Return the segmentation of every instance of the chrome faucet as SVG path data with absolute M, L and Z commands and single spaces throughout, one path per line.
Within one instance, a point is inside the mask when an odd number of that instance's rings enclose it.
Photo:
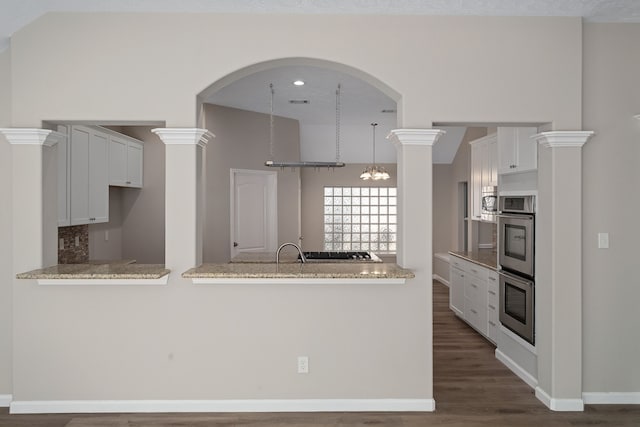
M 287 246 L 291 246 L 295 247 L 298 251 L 300 258 L 301 262 L 304 263 L 306 262 L 306 259 L 300 247 L 294 243 L 288 242 L 281 244 L 280 246 L 277 250 L 276 257 L 276 264 L 279 264 L 279 259 L 281 250 L 285 247 Z

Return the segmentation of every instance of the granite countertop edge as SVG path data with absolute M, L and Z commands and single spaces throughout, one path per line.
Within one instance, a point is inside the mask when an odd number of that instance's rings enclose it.
M 459 257 L 471 262 L 498 272 L 497 257 L 496 252 L 490 249 L 485 249 L 478 251 L 449 251 L 449 254 L 455 256 Z
M 228 264 L 205 264 L 182 273 L 182 277 L 188 279 L 311 279 L 361 279 L 365 280 L 388 279 L 410 279 L 415 277 L 414 273 L 400 267 L 395 264 L 375 263 L 370 264 L 356 263 L 351 264 L 337 263 L 289 264 L 283 264 L 277 267 L 275 263 L 270 264 L 262 263 L 245 264 L 239 263 L 230 263 Z
M 95 280 L 114 279 L 118 280 L 127 279 L 159 279 L 169 274 L 170 270 L 165 268 L 165 266 L 160 264 L 115 263 L 101 264 L 61 264 L 17 274 L 16 279 L 57 280 Z

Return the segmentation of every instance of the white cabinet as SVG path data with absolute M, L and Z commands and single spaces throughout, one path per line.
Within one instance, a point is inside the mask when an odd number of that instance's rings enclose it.
M 449 305 L 451 310 L 458 316 L 464 318 L 464 278 L 465 274 L 463 270 L 452 265 L 450 268 Z
M 56 144 L 58 160 L 58 167 L 57 176 L 58 184 L 57 188 L 58 218 L 58 226 L 67 226 L 71 225 L 70 205 L 69 201 L 70 187 L 70 178 L 69 163 L 70 159 L 69 146 L 69 126 L 63 125 L 57 126 L 57 131 L 67 136 Z
M 58 156 L 58 226 L 89 224 L 109 222 L 109 185 L 142 188 L 143 154 L 143 144 L 139 141 L 101 127 L 74 125 L 59 125 L 57 130 L 68 137 L 57 144 Z
M 450 307 L 452 311 L 489 340 L 495 344 L 497 339 L 498 323 L 498 274 L 495 270 L 484 267 L 459 257 L 452 254 L 450 266 Z
M 498 177 L 497 162 L 497 139 L 496 134 L 492 134 L 470 142 L 471 146 L 471 169 L 470 173 L 471 179 L 471 218 L 479 221 L 482 217 L 482 188 L 489 186 L 497 186 Z
M 83 126 L 71 126 L 69 150 L 70 154 L 69 158 L 70 188 L 69 198 L 70 210 L 70 225 L 91 224 L 95 223 L 108 222 L 109 204 L 108 195 L 108 155 L 109 139 L 108 135 L 91 128 Z
M 530 137 L 537 133 L 537 128 L 533 127 L 499 127 L 497 131 L 498 155 L 498 174 L 506 174 L 532 171 L 537 169 L 537 148 L 538 143 Z
M 143 144 L 139 141 L 122 136 L 110 135 L 109 152 L 109 185 L 116 186 L 142 188 L 143 166 Z
M 498 272 L 489 269 L 487 280 L 487 305 L 486 309 L 487 315 L 487 338 L 494 343 L 497 343 L 497 337 L 499 317 L 498 313 L 499 303 L 499 281 Z

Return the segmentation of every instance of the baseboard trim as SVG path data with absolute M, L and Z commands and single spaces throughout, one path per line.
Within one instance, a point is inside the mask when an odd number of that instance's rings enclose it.
M 449 281 L 437 274 L 433 274 L 433 279 L 436 280 L 444 285 L 448 287 L 450 286 Z
M 584 411 L 584 403 L 583 399 L 561 399 L 553 398 L 549 395 L 542 389 L 539 387 L 535 387 L 535 396 L 550 409 L 554 411 L 565 412 L 580 412 Z
M 584 392 L 582 395 L 585 404 L 631 404 L 636 405 L 640 404 L 640 392 Z
M 495 349 L 495 357 L 506 366 L 529 386 L 535 390 L 537 386 L 537 379 L 530 374 L 508 356 L 498 349 Z
M 0 407 L 9 407 L 12 401 L 12 395 L 10 394 L 0 394 Z
M 10 404 L 10 414 L 67 413 L 129 413 L 184 412 L 342 412 L 435 412 L 435 399 L 294 399 L 288 400 L 268 399 L 266 400 L 103 400 L 35 401 L 15 401 Z

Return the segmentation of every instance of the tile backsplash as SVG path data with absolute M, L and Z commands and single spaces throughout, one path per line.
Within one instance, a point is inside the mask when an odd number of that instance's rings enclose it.
M 83 263 L 89 261 L 89 232 L 88 225 L 76 225 L 78 226 L 58 227 L 58 264 L 68 264 Z M 63 247 L 61 250 L 60 240 L 63 239 Z M 76 237 L 78 241 L 78 245 L 76 245 Z

